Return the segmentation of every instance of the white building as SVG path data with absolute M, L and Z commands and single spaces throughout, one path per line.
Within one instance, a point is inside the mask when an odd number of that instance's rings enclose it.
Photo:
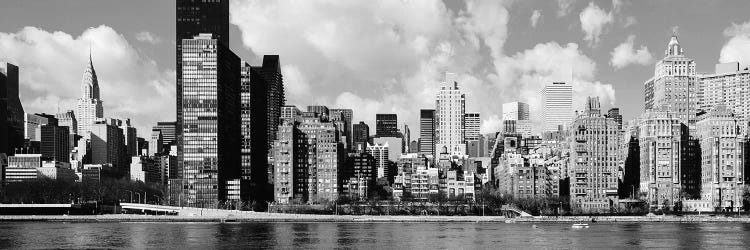
M 750 117 L 750 70 L 747 68 L 740 70 L 738 61 L 729 63 L 716 64 L 714 73 L 698 75 L 698 104 L 700 109 L 706 111 L 710 110 L 719 105 L 723 105 L 732 110 L 738 119 L 745 120 Z
M 77 106 L 75 114 L 77 121 L 77 130 L 80 136 L 87 137 L 92 125 L 93 125 L 96 120 L 103 118 L 103 109 L 102 102 L 100 99 L 100 93 L 97 76 L 90 56 L 88 65 L 83 75 L 83 80 L 81 86 L 81 95 L 77 102 Z
M 451 155 L 466 155 L 465 132 L 465 94 L 459 89 L 458 84 L 455 79 L 455 74 L 451 73 L 446 73 L 446 79 L 437 96 L 436 103 L 436 111 L 437 126 L 436 131 L 437 135 L 436 152 L 445 152 Z
M 694 60 L 685 56 L 675 34 L 671 38 L 665 51 L 665 57 L 656 63 L 653 77 L 645 82 L 645 109 L 648 110 L 665 105 L 669 105 L 670 109 L 681 122 L 687 124 L 691 127 L 694 125 L 696 112 L 698 107 L 698 92 Z
M 544 104 L 544 119 L 545 123 L 543 132 L 556 132 L 561 125 L 563 129 L 569 126 L 573 119 L 573 103 L 572 99 L 573 95 L 572 87 L 569 83 L 563 82 L 553 82 L 552 84 L 545 86 L 543 90 Z

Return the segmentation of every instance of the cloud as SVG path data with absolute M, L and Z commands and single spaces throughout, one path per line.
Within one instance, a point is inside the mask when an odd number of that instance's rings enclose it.
M 98 76 L 104 108 L 105 117 L 130 117 L 133 125 L 139 128 L 139 136 L 147 136 L 151 128 L 157 121 L 174 120 L 175 108 L 174 70 L 161 69 L 156 62 L 140 53 L 120 34 L 110 27 L 104 25 L 86 29 L 77 37 L 61 31 L 50 32 L 34 27 L 26 27 L 15 33 L 0 33 L 0 61 L 7 61 L 19 66 L 21 99 L 26 112 L 33 113 L 39 112 L 54 113 L 58 110 L 75 109 L 76 98 L 80 95 L 80 86 L 83 73 L 88 62 L 89 47 L 93 53 L 93 62 Z
M 644 45 L 637 49 L 638 50 L 634 49 L 634 42 L 635 36 L 631 34 L 627 39 L 627 40 L 616 47 L 614 49 L 611 53 L 610 65 L 616 69 L 621 69 L 627 66 L 632 64 L 645 65 L 649 65 L 653 61 L 653 57 L 646 46 Z
M 577 44 L 560 45 L 555 43 L 540 44 L 525 52 L 513 56 L 506 55 L 503 49 L 508 36 L 509 5 L 514 1 L 468 1 L 464 9 L 454 11 L 446 7 L 442 1 L 404 1 L 396 0 L 374 1 L 257 1 L 232 1 L 230 21 L 239 27 L 244 46 L 257 55 L 280 54 L 287 93 L 287 103 L 303 108 L 312 102 L 330 107 L 353 108 L 355 122 L 364 121 L 374 127 L 375 113 L 397 113 L 400 123 L 406 123 L 413 128 L 418 128 L 419 109 L 434 109 L 436 96 L 447 71 L 456 73 L 460 88 L 466 93 L 466 111 L 480 113 L 483 121 L 482 134 L 499 130 L 499 106 L 488 104 L 514 101 L 521 97 L 530 102 L 537 100 L 543 83 L 554 79 L 561 63 L 574 65 L 574 78 L 577 82 L 576 95 L 596 94 L 609 101 L 615 101 L 612 86 L 595 81 L 595 63 L 580 51 Z
M 136 33 L 135 37 L 137 41 L 153 44 L 158 44 L 162 42 L 161 38 L 150 32 L 146 31 L 141 31 L 143 32 Z
M 566 16 L 571 13 L 572 7 L 573 4 L 575 0 L 557 0 L 558 8 L 557 14 L 559 18 L 560 17 Z
M 543 107 L 540 93 L 546 84 L 557 81 L 564 81 L 572 83 L 574 94 L 574 108 L 581 110 L 587 96 L 599 96 L 602 103 L 611 105 L 615 104 L 615 92 L 612 86 L 595 80 L 596 64 L 592 59 L 583 54 L 576 43 L 571 43 L 563 45 L 553 42 L 538 44 L 532 48 L 502 59 L 498 64 L 497 74 L 491 78 L 498 83 L 494 95 L 498 93 L 503 102 L 520 101 L 529 103 L 532 123 L 536 132 L 543 127 Z M 487 100 L 493 100 L 491 96 Z
M 750 67 L 750 21 L 740 24 L 733 24 L 724 31 L 724 35 L 730 38 L 723 46 L 720 52 L 720 56 L 719 60 L 721 63 L 732 62 L 739 62 L 742 68 Z
M 637 19 L 633 16 L 629 16 L 625 18 L 623 25 L 623 27 L 627 27 L 626 28 L 631 26 L 637 24 Z
M 530 22 L 531 26 L 535 28 L 538 22 L 541 17 L 541 12 L 538 10 L 534 10 L 530 18 Z
M 592 2 L 588 3 L 590 4 L 579 14 L 581 25 L 582 31 L 586 34 L 584 38 L 588 43 L 588 45 L 592 47 L 598 44 L 600 37 L 606 30 L 606 25 L 613 23 L 613 14 L 610 12 L 606 12 L 602 9 Z

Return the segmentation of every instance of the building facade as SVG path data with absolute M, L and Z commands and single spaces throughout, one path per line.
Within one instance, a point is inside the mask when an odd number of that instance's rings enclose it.
M 397 114 L 376 114 L 376 132 L 375 137 L 400 137 L 398 127 Z
M 694 60 L 685 56 L 684 51 L 679 43 L 676 34 L 671 37 L 665 52 L 665 57 L 656 63 L 653 77 L 645 82 L 645 109 L 647 110 L 659 107 L 665 105 L 669 105 L 670 109 L 679 120 L 690 127 L 694 126 L 695 120 L 695 116 L 698 109 L 698 85 L 696 77 L 695 64 Z
M 18 67 L 10 63 L 0 62 L 0 154 L 13 155 L 15 149 L 21 147 L 24 142 L 24 111 L 19 96 L 19 72 Z
M 77 119 L 77 123 L 78 127 L 77 130 L 80 135 L 88 138 L 88 133 L 90 132 L 91 128 L 96 121 L 104 118 L 102 102 L 100 98 L 100 91 L 98 83 L 98 79 L 90 55 L 88 65 L 83 75 L 83 79 L 81 85 L 81 94 L 77 102 L 77 106 L 75 115 Z
M 202 34 L 192 39 L 183 39 L 181 45 L 182 57 L 182 84 L 177 96 L 181 96 L 182 104 L 181 109 L 182 119 L 180 123 L 184 131 L 178 138 L 178 152 L 182 152 L 182 160 L 177 160 L 181 170 L 183 204 L 193 207 L 215 207 L 218 201 L 226 200 L 226 189 L 227 181 L 240 177 L 240 116 L 240 59 L 219 40 L 211 34 Z
M 435 109 L 420 109 L 420 128 L 419 147 L 421 155 L 430 155 L 434 157 L 435 153 L 434 146 L 435 148 L 435 122 L 436 124 L 435 115 Z
M 465 94 L 459 89 L 458 84 L 453 73 L 446 73 L 445 81 L 436 98 L 436 107 L 435 114 L 437 121 L 436 131 L 437 135 L 436 154 L 445 152 L 451 155 L 466 155 L 465 132 Z
M 573 112 L 572 85 L 565 82 L 554 82 L 546 86 L 543 88 L 544 106 L 544 132 L 553 132 L 558 131 L 561 126 L 564 129 L 568 127 L 572 121 L 574 116 Z
M 598 97 L 589 97 L 585 111 L 576 118 L 572 124 L 568 141 L 570 148 L 569 168 L 571 209 L 578 209 L 584 212 L 612 212 L 618 203 L 618 193 L 619 167 L 621 163 L 619 148 L 623 133 L 614 119 L 605 117 L 601 113 Z

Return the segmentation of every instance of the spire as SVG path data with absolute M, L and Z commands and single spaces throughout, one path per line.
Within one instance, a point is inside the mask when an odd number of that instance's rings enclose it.
M 89 62 L 84 72 L 81 87 L 81 98 L 86 99 L 100 99 L 99 93 L 99 89 L 97 76 L 93 64 L 91 47 L 90 45 Z
M 680 45 L 678 40 L 676 31 L 673 31 L 673 33 L 668 44 L 667 49 L 666 51 L 665 49 L 665 56 L 682 56 L 683 54 L 683 50 Z

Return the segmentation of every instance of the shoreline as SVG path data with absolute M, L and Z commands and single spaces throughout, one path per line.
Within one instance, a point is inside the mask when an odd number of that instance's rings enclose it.
M 249 222 L 290 222 L 313 223 L 437 223 L 451 222 L 472 223 L 522 223 L 526 224 L 541 223 L 551 224 L 558 223 L 687 223 L 750 223 L 750 217 L 700 216 L 564 216 L 556 217 L 552 216 L 522 217 L 508 218 L 500 216 L 409 216 L 387 215 L 376 216 L 372 215 L 325 215 L 303 214 L 253 213 L 249 214 L 226 216 L 191 216 L 169 215 L 145 215 L 123 214 L 93 215 L 0 215 L 0 222 L 101 222 L 105 223 L 126 222 L 161 222 L 168 223 L 191 222 L 216 222 L 220 223 Z

